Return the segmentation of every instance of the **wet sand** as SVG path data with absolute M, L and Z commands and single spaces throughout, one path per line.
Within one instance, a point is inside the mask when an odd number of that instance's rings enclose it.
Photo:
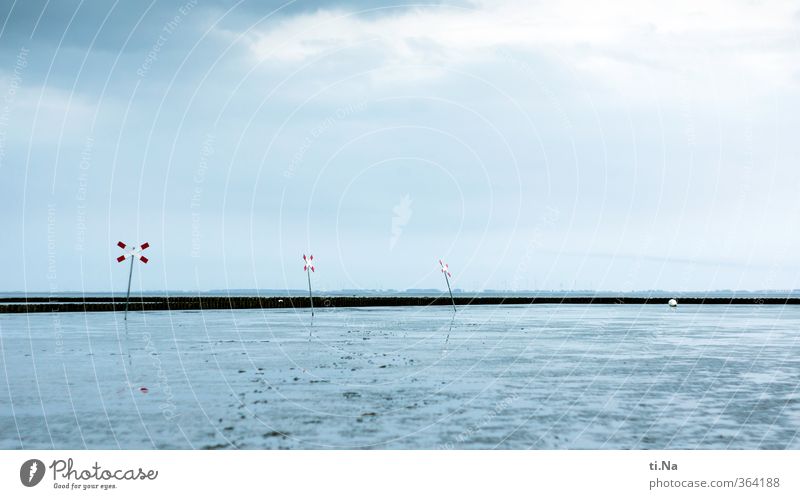
M 737 449 L 800 448 L 800 309 L 793 307 L 680 305 L 675 311 L 661 305 L 511 305 L 462 308 L 455 316 L 445 307 L 319 308 L 312 326 L 308 309 L 186 311 L 131 313 L 127 324 L 118 313 L 0 314 L 0 448 L 207 448 L 393 448 L 416 449 L 465 448 L 621 449 L 636 448 Z

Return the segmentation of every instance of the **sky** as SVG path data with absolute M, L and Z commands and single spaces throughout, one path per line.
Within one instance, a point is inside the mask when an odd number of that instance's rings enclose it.
M 800 5 L 789 1 L 564 2 L 494 1 L 391 2 L 375 1 L 203 1 L 1 0 L 0 11 L 0 292 L 125 291 L 129 267 L 116 262 L 118 240 L 134 245 L 149 241 L 148 263 L 135 265 L 133 290 L 294 289 L 305 287 L 302 254 L 315 255 L 315 288 L 444 289 L 438 259 L 449 263 L 454 287 L 467 290 L 508 289 L 688 290 L 800 288 L 800 195 L 800 56 Z

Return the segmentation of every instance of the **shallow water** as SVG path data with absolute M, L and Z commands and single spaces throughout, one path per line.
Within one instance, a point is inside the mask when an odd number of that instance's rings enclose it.
M 800 448 L 800 307 L 758 306 L 682 306 L 674 311 L 662 306 L 540 305 L 532 306 L 478 306 L 462 308 L 454 317 L 447 307 L 318 309 L 312 326 L 308 310 L 256 310 L 130 313 L 127 325 L 119 313 L 14 314 L 0 315 L 0 448 L 514 448 L 625 448 Z

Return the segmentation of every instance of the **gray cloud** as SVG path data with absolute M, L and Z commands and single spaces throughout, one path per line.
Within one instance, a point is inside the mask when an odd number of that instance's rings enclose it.
M 180 9 L 189 6 L 195 10 L 194 21 L 188 24 L 211 23 L 228 14 L 224 25 L 237 27 L 268 17 L 273 19 L 326 9 L 373 12 L 383 14 L 407 8 L 402 2 L 392 1 L 346 0 L 334 1 L 298 0 L 294 1 L 274 0 L 261 0 L 243 1 L 233 0 L 197 1 L 195 6 L 191 0 L 146 1 L 66 0 L 51 1 L 45 0 L 3 0 L 0 4 L 0 15 L 5 23 L 2 39 L 22 43 L 56 44 L 60 41 L 66 47 L 88 47 L 96 36 L 93 49 L 114 51 L 119 50 L 126 38 L 134 31 L 128 50 L 144 50 L 163 24 L 179 14 Z M 423 2 L 415 5 L 434 5 L 440 2 Z

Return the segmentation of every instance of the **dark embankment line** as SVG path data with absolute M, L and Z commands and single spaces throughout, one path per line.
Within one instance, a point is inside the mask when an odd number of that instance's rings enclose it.
M 65 302 L 96 303 L 106 303 L 115 302 L 124 304 L 126 300 L 124 295 L 113 297 L 108 296 L 104 297 L 39 297 L 0 297 L 0 306 L 4 303 L 44 303 Z M 151 302 L 165 302 L 171 298 L 162 296 L 160 297 L 137 297 L 136 300 Z M 190 299 L 198 299 L 195 297 L 187 297 Z
M 201 310 L 279 308 L 306 308 L 310 306 L 309 297 L 142 297 L 131 300 L 129 311 L 160 310 Z M 55 298 L 5 298 L 0 301 L 0 313 L 73 312 L 102 312 L 123 310 L 125 299 L 120 297 L 110 298 L 71 298 L 59 297 Z M 547 304 L 598 304 L 643 305 L 652 304 L 665 306 L 670 297 L 609 297 L 551 296 L 547 297 L 455 297 L 456 305 L 524 305 Z M 314 305 L 321 308 L 330 307 L 445 306 L 451 305 L 450 299 L 443 297 L 343 297 L 331 296 L 315 298 Z M 694 304 L 711 305 L 800 305 L 800 298 L 756 297 L 743 298 L 719 297 L 681 297 L 680 305 Z

